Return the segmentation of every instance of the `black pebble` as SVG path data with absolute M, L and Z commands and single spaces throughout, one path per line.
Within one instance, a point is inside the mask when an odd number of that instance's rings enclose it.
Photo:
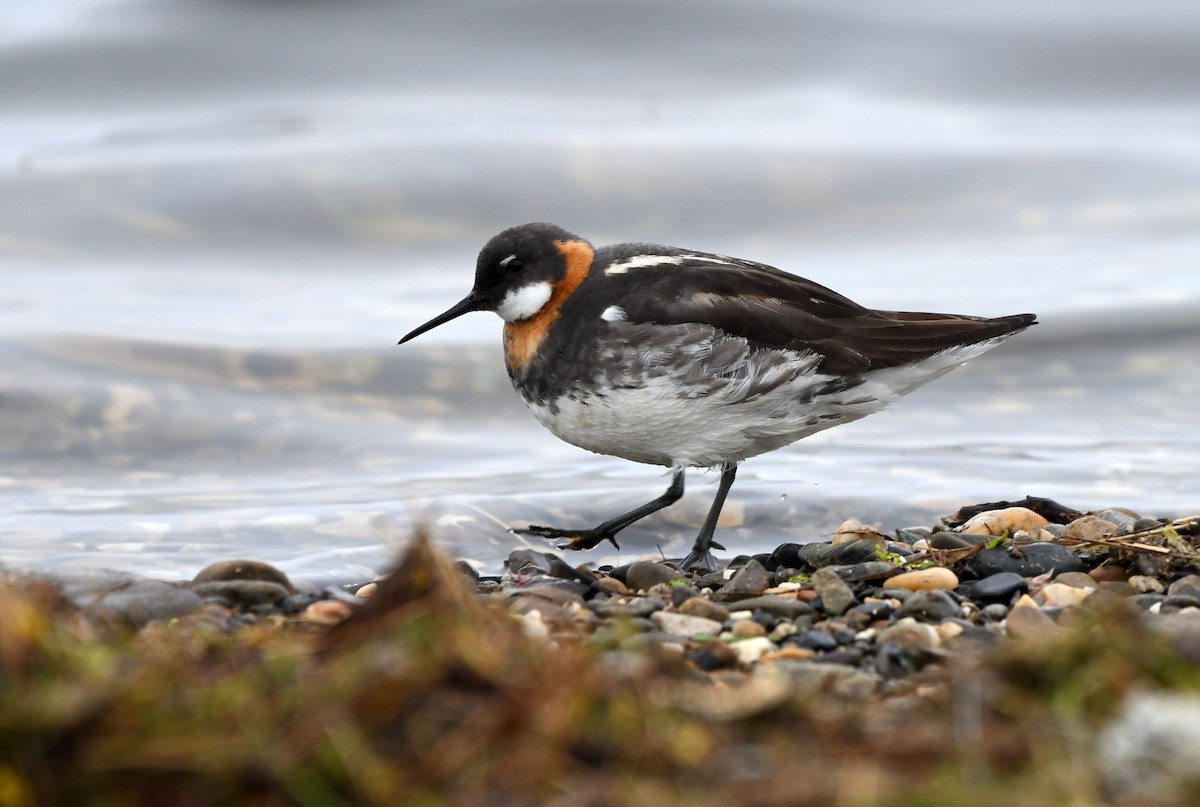
M 992 603 L 985 606 L 980 613 L 982 618 L 989 622 L 999 622 L 1006 618 L 1009 610 L 1008 606 L 1000 603 Z
M 1136 605 L 1143 610 L 1148 610 L 1155 605 L 1162 603 L 1166 600 L 1166 596 L 1162 594 L 1135 594 L 1126 599 L 1127 601 Z
M 930 547 L 934 549 L 949 550 L 967 548 L 975 545 L 980 542 L 977 537 L 973 540 L 968 536 L 950 532 L 939 532 L 931 537 L 929 541 Z
M 764 567 L 770 571 L 777 571 L 781 569 L 797 569 L 803 565 L 799 552 L 801 545 L 796 543 L 785 543 L 778 546 L 767 558 L 763 563 Z
M 848 614 L 859 614 L 871 621 L 889 618 L 896 610 L 892 603 L 882 600 L 877 601 L 862 603 L 851 608 Z
M 839 629 L 832 632 L 832 638 L 840 645 L 848 645 L 853 643 L 855 639 L 855 632 L 848 629 Z
M 678 609 L 684 602 L 698 595 L 686 585 L 679 585 L 672 588 L 671 595 L 671 605 Z
M 917 591 L 905 601 L 897 612 L 900 617 L 911 616 L 921 621 L 937 623 L 949 618 L 960 616 L 961 612 L 959 605 L 951 595 L 945 591 L 939 590 Z
M 1065 547 L 1048 543 L 1039 542 L 983 549 L 964 564 L 963 573 L 967 578 L 980 579 L 1004 572 L 1010 572 L 1025 577 L 1032 577 L 1052 571 L 1057 574 L 1069 571 L 1087 572 L 1087 566 Z
M 828 564 L 850 565 L 872 561 L 877 559 L 877 551 L 875 542 L 867 538 L 835 545 L 829 555 Z
M 292 615 L 300 613 L 306 610 L 309 605 L 320 599 L 320 596 L 312 593 L 296 593 L 285 598 L 278 603 L 278 608 L 280 612 L 286 615 Z
M 505 566 L 510 572 L 527 574 L 549 574 L 551 562 L 558 558 L 551 554 L 528 549 L 520 549 L 511 552 L 505 562 Z
M 809 630 L 802 634 L 798 634 L 788 640 L 802 647 L 820 652 L 825 652 L 834 650 L 838 647 L 838 643 L 828 632 L 817 630 Z
M 969 589 L 971 598 L 984 603 L 992 603 L 1011 604 L 1014 596 L 1028 591 L 1028 582 L 1025 577 L 1013 572 L 1000 572 L 986 577 L 974 583 Z

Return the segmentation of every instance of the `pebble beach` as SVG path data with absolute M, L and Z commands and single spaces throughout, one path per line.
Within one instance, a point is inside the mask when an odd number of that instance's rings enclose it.
M 216 562 L 187 583 L 96 576 L 59 579 L 9 572 L 0 588 L 8 619 L 0 633 L 0 673 L 7 683 L 0 713 L 8 758 L 0 782 L 31 804 L 75 799 L 97 785 L 141 799 L 151 782 L 203 805 L 200 792 L 246 794 L 258 757 L 194 767 L 210 750 L 185 746 L 156 757 L 158 734 L 203 732 L 237 716 L 239 744 L 260 730 L 289 747 L 293 740 L 265 726 L 331 719 L 301 695 L 328 687 L 351 708 L 369 693 L 382 713 L 355 728 L 364 757 L 298 785 L 292 768 L 264 772 L 252 790 L 267 803 L 292 803 L 297 786 L 380 805 L 425 787 L 451 803 L 542 803 L 586 770 L 588 803 L 641 803 L 644 792 L 667 792 L 705 803 L 750 803 L 950 804 L 967 792 L 981 804 L 1003 804 L 1005 788 L 1016 783 L 1038 799 L 1065 794 L 1084 804 L 1187 804 L 1197 791 L 1186 690 L 1200 683 L 1200 516 L 1160 520 L 1121 508 L 1083 514 L 1046 498 L 966 507 L 932 525 L 884 533 L 851 520 L 829 541 L 783 544 L 768 554 L 734 557 L 722 571 L 696 577 L 662 557 L 593 569 L 579 558 L 522 548 L 511 552 L 502 575 L 482 576 L 416 537 L 388 576 L 342 588 L 296 587 L 279 569 L 249 559 Z M 357 791 L 358 763 L 390 764 L 438 746 L 411 705 L 426 700 L 456 715 L 441 729 L 453 735 L 474 726 L 517 753 L 554 736 L 574 738 L 560 767 L 536 767 L 515 778 L 496 769 L 501 754 L 492 743 L 448 745 L 457 755 L 441 769 L 386 777 L 375 792 Z M 841 773 L 800 786 L 787 778 L 800 766 L 809 778 L 822 755 L 835 757 Z M 179 700 L 143 702 L 128 686 L 155 678 Z M 1043 720 L 1046 735 L 1064 734 L 1071 746 L 1047 755 L 1030 721 Z M 220 691 L 246 686 L 244 706 L 217 705 Z M 921 791 L 928 776 L 958 778 L 935 795 Z M 297 763 L 318 751 L 301 741 L 286 753 Z M 463 785 L 475 769 L 488 771 L 482 791 Z M 1066 763 L 1078 768 L 1070 785 L 1054 781 Z M 59 705 L 30 725 L 37 702 Z M 65 756 L 40 754 L 73 737 Z M 179 656 L 204 656 L 201 667 L 181 664 Z M 613 724 L 612 709 L 632 711 Z M 127 722 L 137 702 L 139 727 Z M 474 711 L 460 712 L 467 691 Z M 290 668 L 279 682 L 279 658 Z

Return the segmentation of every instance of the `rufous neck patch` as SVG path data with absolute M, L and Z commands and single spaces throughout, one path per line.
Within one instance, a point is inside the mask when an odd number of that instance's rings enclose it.
M 581 284 L 590 270 L 594 254 L 592 247 L 584 241 L 557 241 L 553 244 L 565 260 L 566 268 L 564 276 L 553 285 L 553 292 L 548 302 L 534 316 L 518 322 L 506 323 L 503 332 L 506 364 L 510 372 L 522 368 L 533 359 L 544 340 L 549 329 L 558 318 L 562 304 Z

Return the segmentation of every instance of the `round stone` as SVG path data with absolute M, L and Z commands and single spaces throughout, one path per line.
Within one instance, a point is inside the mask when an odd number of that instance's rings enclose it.
M 888 587 L 915 591 L 943 589 L 955 589 L 959 583 L 958 577 L 950 569 L 939 567 L 934 567 L 906 572 L 888 578 L 887 583 Z
M 1200 599 L 1200 575 L 1187 575 L 1177 580 L 1170 585 L 1167 593 L 1171 596 L 1185 596 Z
M 1137 574 L 1155 577 L 1159 577 L 1165 574 L 1171 563 L 1170 557 L 1158 554 L 1138 553 L 1133 560 L 1133 570 Z
M 1097 588 L 1097 581 L 1088 574 L 1081 572 L 1070 571 L 1059 574 L 1054 578 L 1054 582 L 1078 588 L 1088 588 L 1093 589 Z
M 831 544 L 822 542 L 815 542 L 796 546 L 796 553 L 797 567 L 805 566 L 815 568 L 819 568 L 831 562 L 830 557 L 834 548 Z
M 1096 589 L 1082 589 L 1055 582 L 1044 586 L 1037 596 L 1041 604 L 1050 607 L 1066 607 L 1080 604 Z
M 831 631 L 831 635 L 839 645 L 849 645 L 855 641 L 855 632 L 847 628 L 838 628 Z
M 878 545 L 874 540 L 860 539 L 834 546 L 829 556 L 827 564 L 849 565 L 877 560 L 877 550 Z
M 1125 582 L 1128 578 L 1128 572 L 1120 566 L 1116 565 L 1103 565 L 1091 570 L 1087 573 L 1090 578 L 1097 583 Z
M 716 637 L 721 633 L 722 624 L 714 620 L 665 611 L 655 611 L 650 617 L 656 626 L 666 633 L 690 639 L 700 636 Z
M 1065 629 L 1056 624 L 1053 619 L 1035 606 L 1029 605 L 1021 605 L 1011 609 L 1005 622 L 1005 632 L 1011 638 L 1024 641 L 1043 641 L 1055 639 L 1064 635 Z
M 799 645 L 801 647 L 820 652 L 832 651 L 838 647 L 837 641 L 828 633 L 823 630 L 809 630 L 790 639 L 789 642 Z
M 736 666 L 738 662 L 737 653 L 724 642 L 718 641 L 708 641 L 695 652 L 689 654 L 688 658 L 702 670 L 711 672 L 712 671 Z
M 678 611 L 683 614 L 700 617 L 723 623 L 729 618 L 729 609 L 718 603 L 713 602 L 705 597 L 693 596 L 678 606 Z
M 210 564 L 198 572 L 192 580 L 193 585 L 215 581 L 248 580 L 268 582 L 282 586 L 292 593 L 294 589 L 288 578 L 283 572 L 268 564 L 250 560 L 229 560 Z
M 616 578 L 607 576 L 599 578 L 598 583 L 601 589 L 612 594 L 623 595 L 629 593 L 629 588 L 621 581 Z
M 730 630 L 735 639 L 744 639 L 765 636 L 767 632 L 763 625 L 750 619 L 743 619 L 735 622 Z
M 1024 507 L 1009 507 L 998 510 L 985 511 L 977 514 L 970 519 L 960 528 L 959 533 L 994 536 L 1007 534 L 1011 535 L 1020 530 L 1028 531 L 1048 525 L 1048 520 L 1032 510 Z
M 1011 572 L 1024 577 L 1032 577 L 1049 572 L 1058 573 L 1069 571 L 1087 571 L 1086 565 L 1064 546 L 1041 542 L 1021 545 L 1011 551 L 1009 547 L 995 547 L 981 551 L 969 559 L 964 565 L 964 573 L 966 577 L 984 578 L 1002 572 Z
M 800 556 L 801 545 L 796 543 L 785 543 L 776 547 L 764 565 L 768 570 L 791 569 L 797 569 L 805 563 Z
M 973 546 L 982 539 L 972 540 L 968 537 L 951 532 L 939 532 L 932 535 L 928 540 L 928 546 L 934 549 L 945 550 L 961 549 Z
M 912 596 L 913 592 L 908 590 L 887 587 L 882 589 L 877 596 L 881 599 L 894 600 L 898 602 L 903 602 Z
M 736 601 L 736 607 L 740 610 L 761 611 L 778 618 L 794 619 L 799 616 L 814 614 L 813 606 L 799 599 L 786 596 L 770 595 L 763 596 L 750 598 Z M 797 597 L 802 592 L 796 592 Z
M 1103 582 L 1099 584 L 1100 591 L 1112 596 L 1127 598 L 1136 594 L 1126 580 L 1121 581 Z
M 945 590 L 923 590 L 915 593 L 906 600 L 897 612 L 898 616 L 910 616 L 926 622 L 939 622 L 945 619 L 961 616 L 961 610 L 959 605 Z
M 1102 511 L 1097 514 L 1099 518 L 1116 526 L 1120 535 L 1126 535 L 1133 532 L 1136 524 L 1140 517 L 1136 514 L 1129 511 L 1109 508 Z
M 686 579 L 683 573 L 667 565 L 650 561 L 641 561 L 630 564 L 625 575 L 625 584 L 631 591 L 643 591 L 651 588 L 656 585 L 673 581 Z
M 939 633 L 933 626 L 918 621 L 911 617 L 906 617 L 899 620 L 893 625 L 881 631 L 878 635 L 876 640 L 878 645 L 889 644 L 894 644 L 907 649 L 934 649 L 941 645 L 941 639 Z
M 1022 576 L 1013 572 L 1000 572 L 988 576 L 974 583 L 970 589 L 970 596 L 981 602 L 1006 604 L 1012 601 L 1013 596 L 1028 591 L 1028 581 Z
M 292 593 L 290 589 L 277 583 L 252 579 L 234 579 L 232 580 L 216 580 L 197 584 L 193 583 L 190 587 L 191 591 L 198 596 L 208 599 L 218 599 L 233 605 L 242 607 L 269 606 L 279 603 Z
M 964 623 L 952 621 L 947 621 L 933 626 L 943 643 L 949 642 L 963 634 L 966 630 Z
M 793 622 L 779 622 L 771 631 L 768 636 L 771 640 L 778 643 L 791 636 L 799 632 L 798 626 Z
M 858 581 L 876 579 L 881 579 L 898 569 L 897 564 L 884 561 L 868 561 L 854 564 L 832 564 L 824 568 L 836 572 L 843 580 L 852 581 Z
M 1135 594 L 1128 598 L 1128 601 L 1147 611 L 1155 609 L 1165 601 L 1166 597 L 1162 594 L 1154 594 Z
M 757 596 L 773 584 L 773 577 L 760 562 L 754 559 L 749 559 L 719 591 L 719 598 L 734 600 Z
M 665 602 L 649 597 L 613 597 L 603 598 L 598 596 L 586 602 L 586 607 L 599 617 L 604 618 L 627 618 L 634 619 L 648 617 L 665 607 Z
M 999 622 L 1006 618 L 1009 611 L 1007 606 L 1000 603 L 992 603 L 985 606 L 980 612 L 981 617 L 988 622 Z
M 674 607 L 678 610 L 687 600 L 697 596 L 697 592 L 687 585 L 682 585 L 677 583 L 666 587 L 668 595 L 665 599 L 669 601 L 670 605 Z M 663 588 L 663 583 L 651 590 L 658 591 Z
M 349 617 L 353 612 L 351 606 L 338 600 L 328 599 L 313 602 L 306 608 L 303 617 L 306 621 L 327 625 L 337 624 Z
M 730 648 L 737 656 L 740 663 L 746 665 L 754 664 L 765 655 L 777 649 L 773 642 L 765 637 L 761 636 L 741 640 L 731 643 Z
M 1155 577 L 1143 575 L 1135 575 L 1128 578 L 1129 584 L 1137 594 L 1160 594 L 1164 593 L 1166 589 L 1160 580 Z
M 289 615 L 293 615 L 302 614 L 312 603 L 321 599 L 320 595 L 310 593 L 300 592 L 295 594 L 290 595 L 275 606 L 282 614 Z
M 855 606 L 848 612 L 848 616 L 854 615 L 858 617 L 858 621 L 865 625 L 873 621 L 886 620 L 895 612 L 896 606 L 890 601 L 884 600 L 869 601 Z
M 1062 537 L 1068 540 L 1084 542 L 1110 538 L 1120 533 L 1121 529 L 1118 525 L 1094 515 L 1085 515 L 1067 525 L 1063 531 Z
M 846 519 L 834 533 L 832 539 L 831 543 L 835 545 L 850 543 L 858 540 L 876 533 L 872 528 L 867 527 L 860 522 L 854 519 Z
M 88 604 L 86 612 L 103 618 L 123 622 L 136 627 L 141 627 L 153 620 L 174 618 L 199 609 L 203 603 L 201 596 L 178 585 L 158 580 L 138 580 L 129 584 L 107 591 Z
M 549 573 L 551 561 L 556 558 L 551 554 L 530 549 L 518 549 L 511 552 L 505 562 L 505 568 L 512 573 L 526 577 Z M 619 570 L 614 570 L 613 574 L 620 579 Z
M 932 536 L 932 532 L 928 527 L 916 526 L 915 527 L 903 528 L 896 531 L 895 538 L 899 541 L 911 545 L 920 540 L 927 540 Z

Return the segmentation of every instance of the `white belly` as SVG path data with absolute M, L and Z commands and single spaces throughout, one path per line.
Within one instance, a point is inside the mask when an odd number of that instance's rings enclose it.
M 998 344 L 1000 339 L 946 351 L 913 365 L 868 372 L 860 384 L 837 390 L 836 378 L 815 372 L 819 357 L 812 354 L 748 349 L 738 362 L 722 368 L 703 366 L 707 384 L 698 383 L 694 366 L 684 366 L 638 378 L 624 378 L 619 386 L 601 385 L 589 394 L 567 393 L 546 404 L 526 403 L 541 423 L 562 440 L 594 452 L 655 465 L 705 467 L 742 460 L 786 445 L 819 431 L 881 411 L 898 398 Z

